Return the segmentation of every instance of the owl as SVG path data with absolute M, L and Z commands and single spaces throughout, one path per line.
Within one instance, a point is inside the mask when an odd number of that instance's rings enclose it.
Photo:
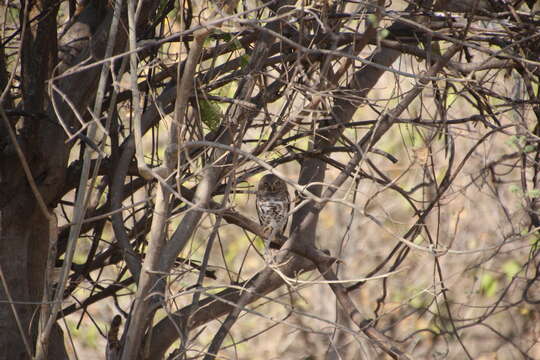
M 274 174 L 267 174 L 259 181 L 256 198 L 256 207 L 260 223 L 270 234 L 273 233 L 276 235 L 283 233 L 286 227 L 288 219 L 287 215 L 290 208 L 290 201 L 286 183 Z

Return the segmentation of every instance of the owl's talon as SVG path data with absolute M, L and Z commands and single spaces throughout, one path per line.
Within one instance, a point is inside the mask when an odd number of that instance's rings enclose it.
M 266 226 L 264 226 L 262 230 L 264 237 L 267 238 L 271 236 L 272 230 L 272 226 L 268 225 Z
M 265 248 L 264 255 L 264 259 L 266 264 L 272 264 L 273 262 L 273 257 L 271 252 L 269 248 Z

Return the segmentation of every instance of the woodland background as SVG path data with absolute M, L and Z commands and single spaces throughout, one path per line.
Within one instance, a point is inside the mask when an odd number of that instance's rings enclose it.
M 540 5 L 531 0 L 397 1 L 373 0 L 324 1 L 234 0 L 212 1 L 175 0 L 1 1 L 0 10 L 0 359 L 230 359 L 540 359 L 540 242 L 540 95 Z M 285 235 L 272 240 L 273 261 L 264 261 L 263 231 L 257 221 L 254 200 L 257 180 L 270 171 L 287 181 L 294 206 Z

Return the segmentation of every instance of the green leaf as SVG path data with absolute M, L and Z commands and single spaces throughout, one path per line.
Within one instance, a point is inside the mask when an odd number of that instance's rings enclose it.
M 528 192 L 528 196 L 531 198 L 539 198 L 540 196 L 540 189 L 533 189 L 529 191 Z
M 532 236 L 529 241 L 530 241 L 530 246 L 531 244 L 532 251 L 536 251 L 537 249 L 540 245 L 540 236 Z
M 418 245 L 422 243 L 424 241 L 424 237 L 421 235 L 416 236 L 413 240 L 413 243 Z
M 480 287 L 482 292 L 485 296 L 489 297 L 493 296 L 497 292 L 498 286 L 498 282 L 494 277 L 493 275 L 489 274 L 483 274 L 480 280 Z
M 229 33 L 224 32 L 220 30 L 213 30 L 220 34 L 225 41 L 228 42 L 232 40 L 232 35 Z M 236 45 L 236 42 L 235 43 Z
M 521 271 L 521 267 L 517 261 L 513 260 L 508 260 L 503 264 L 502 269 L 506 276 L 510 279 L 516 275 Z
M 236 37 L 232 40 L 234 45 L 235 45 L 235 49 L 242 49 L 243 47 L 241 43 L 237 37 Z
M 379 39 L 384 39 L 388 37 L 390 33 L 389 30 L 385 29 L 383 29 L 379 31 Z
M 221 110 L 219 106 L 214 102 L 209 101 L 205 100 L 201 100 L 199 103 L 199 109 L 203 123 L 208 126 L 209 130 L 215 130 L 219 125 L 221 121 Z
M 410 298 L 409 304 L 413 307 L 418 309 L 423 308 L 425 308 L 428 304 L 429 302 L 424 293 L 418 293 L 418 295 L 414 296 L 411 300 Z
M 233 81 L 211 92 L 211 94 L 220 96 L 229 97 L 233 97 L 237 89 L 237 81 Z
M 515 147 L 520 148 L 525 144 L 525 138 L 524 136 L 520 136 L 512 135 L 506 142 L 507 144 Z
M 245 54 L 240 57 L 240 59 L 241 67 L 243 68 L 247 66 L 248 65 L 250 60 L 250 56 L 246 54 Z
M 536 150 L 537 146 L 532 144 L 528 145 L 526 145 L 523 150 L 524 153 L 528 153 L 533 152 Z

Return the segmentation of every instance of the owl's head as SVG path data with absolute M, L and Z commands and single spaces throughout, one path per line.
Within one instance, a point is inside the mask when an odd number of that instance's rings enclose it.
M 286 183 L 274 174 L 267 174 L 259 180 L 258 189 L 259 194 L 267 194 L 286 193 L 287 191 Z

